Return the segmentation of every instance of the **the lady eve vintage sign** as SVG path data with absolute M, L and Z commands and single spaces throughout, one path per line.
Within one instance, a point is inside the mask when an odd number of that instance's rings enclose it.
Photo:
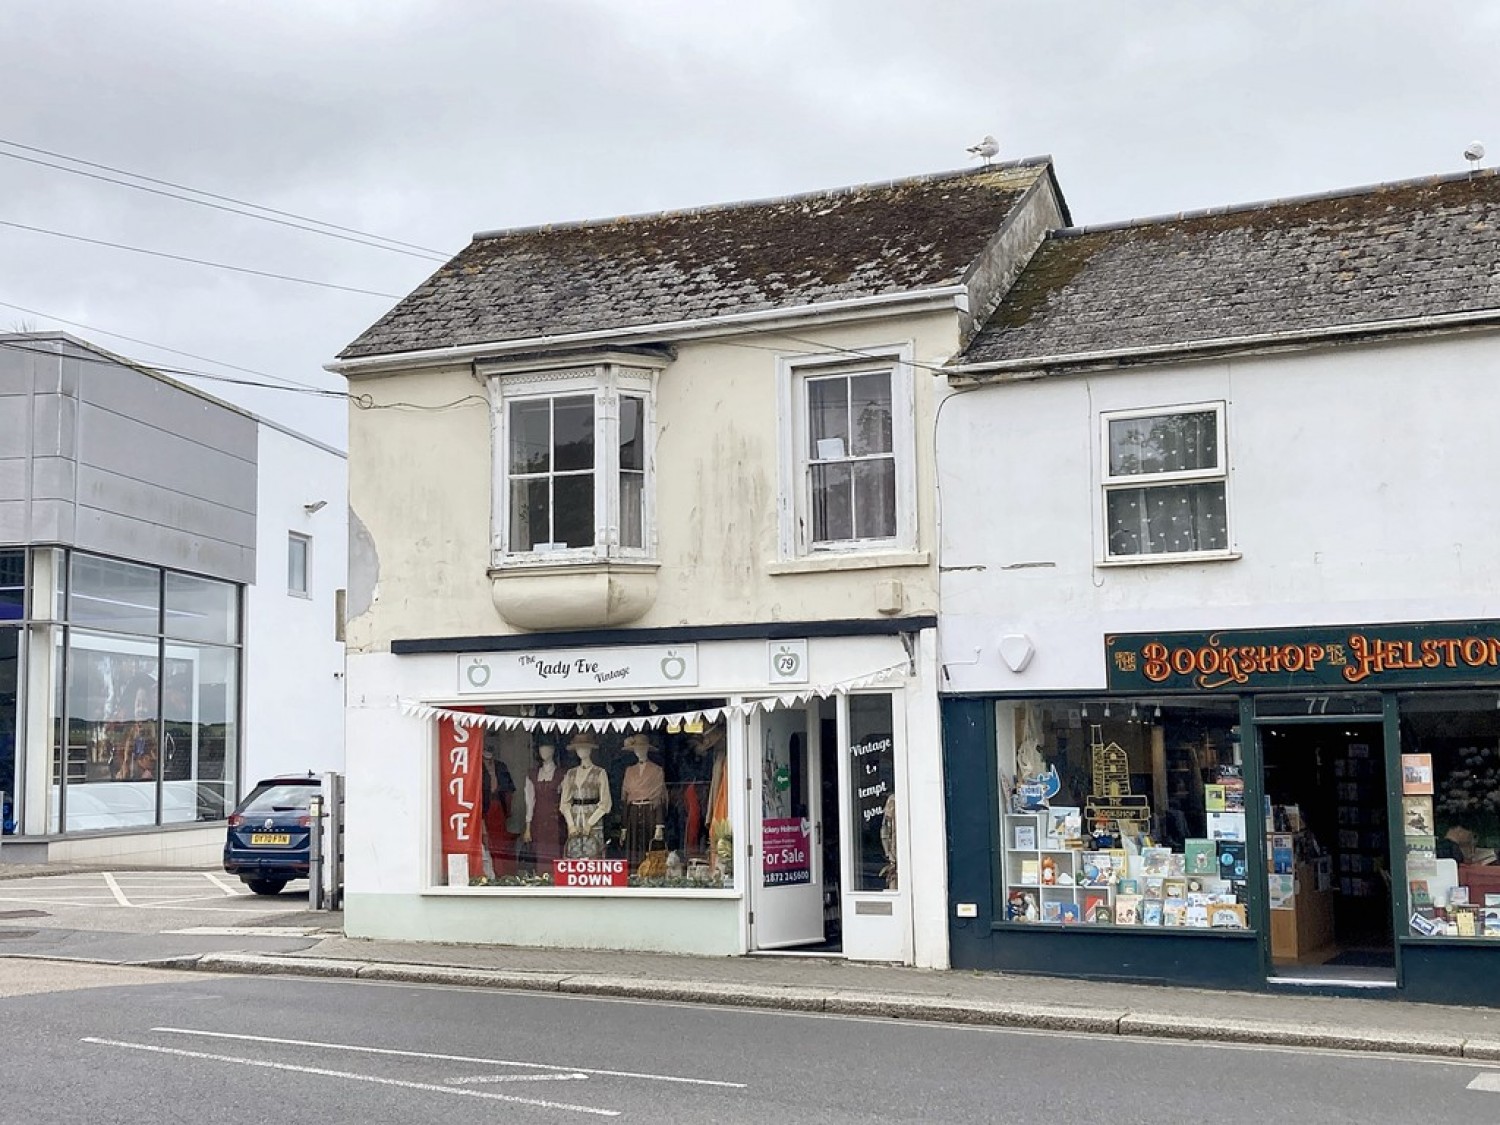
M 461 654 L 457 660 L 457 691 L 464 695 L 536 692 L 612 691 L 618 689 L 666 689 L 698 685 L 697 647 L 693 644 L 681 645 L 575 649 L 546 649 L 499 653 Z

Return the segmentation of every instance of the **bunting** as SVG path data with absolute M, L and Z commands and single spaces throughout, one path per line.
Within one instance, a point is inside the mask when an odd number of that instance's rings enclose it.
M 643 712 L 626 716 L 570 717 L 548 716 L 496 715 L 439 707 L 398 696 L 396 703 L 402 714 L 424 720 L 441 719 L 459 726 L 479 726 L 492 730 L 515 730 L 569 733 L 580 731 L 621 733 L 704 722 L 711 725 L 723 718 L 745 718 L 759 711 L 798 706 L 814 698 L 825 699 L 836 694 L 845 694 L 904 677 L 908 666 L 906 660 L 861 677 L 704 710 L 676 712 Z M 566 707 L 568 703 L 557 703 L 557 707 Z

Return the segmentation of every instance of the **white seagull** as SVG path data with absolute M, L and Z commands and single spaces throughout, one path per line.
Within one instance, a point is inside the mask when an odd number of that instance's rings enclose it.
M 989 164 L 992 158 L 998 153 L 999 147 L 995 138 L 991 135 L 986 135 L 980 142 L 967 148 L 966 152 L 980 157 L 984 160 L 985 164 Z

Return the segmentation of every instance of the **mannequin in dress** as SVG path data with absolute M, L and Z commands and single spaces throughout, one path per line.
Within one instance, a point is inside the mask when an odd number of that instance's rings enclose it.
M 565 832 L 561 809 L 562 772 L 555 762 L 556 746 L 548 740 L 537 747 L 537 762 L 527 774 L 524 785 L 526 816 L 522 840 L 531 845 L 533 863 L 548 868 L 552 861 L 561 857 Z
M 601 858 L 604 852 L 603 821 L 613 807 L 607 773 L 592 760 L 598 745 L 595 734 L 580 731 L 570 741 L 569 748 L 580 761 L 564 775 L 560 795 L 560 806 L 567 830 L 564 852 L 565 858 Z
M 664 822 L 667 799 L 664 768 L 648 756 L 655 748 L 650 737 L 642 731 L 625 737 L 624 747 L 635 755 L 635 760 L 625 771 L 621 787 L 621 796 L 624 807 L 624 840 L 627 858 L 632 869 L 636 868 L 649 848 L 657 826 Z
M 497 757 L 493 745 L 486 743 L 483 753 L 483 855 L 485 862 L 485 874 L 492 877 L 514 875 L 516 868 L 516 834 L 508 827 L 516 788 L 507 765 Z

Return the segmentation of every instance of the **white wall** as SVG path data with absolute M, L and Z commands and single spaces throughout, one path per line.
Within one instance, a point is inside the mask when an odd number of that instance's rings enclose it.
M 1500 617 L 1500 522 L 1494 515 L 1495 482 L 1500 479 L 1500 441 L 1495 440 L 1500 334 L 1475 334 L 1353 346 L 980 387 L 951 395 L 940 408 L 937 441 L 941 498 L 940 660 L 946 664 L 945 693 L 1104 687 L 1104 633 Z M 1227 403 L 1231 543 L 1238 560 L 1161 565 L 1103 566 L 1099 413 L 1221 400 Z M 1035 657 L 1023 673 L 1013 673 L 998 659 L 997 642 L 1006 633 L 1025 633 L 1035 645 Z
M 260 778 L 280 773 L 342 771 L 344 764 L 343 646 L 335 635 L 335 595 L 344 586 L 347 569 L 347 462 L 344 454 L 262 422 L 259 433 L 256 583 L 247 590 L 245 642 L 246 663 L 242 777 L 247 788 Z M 288 594 L 288 535 L 294 531 L 311 537 L 308 597 Z M 327 505 L 310 514 L 304 506 L 325 500 Z

